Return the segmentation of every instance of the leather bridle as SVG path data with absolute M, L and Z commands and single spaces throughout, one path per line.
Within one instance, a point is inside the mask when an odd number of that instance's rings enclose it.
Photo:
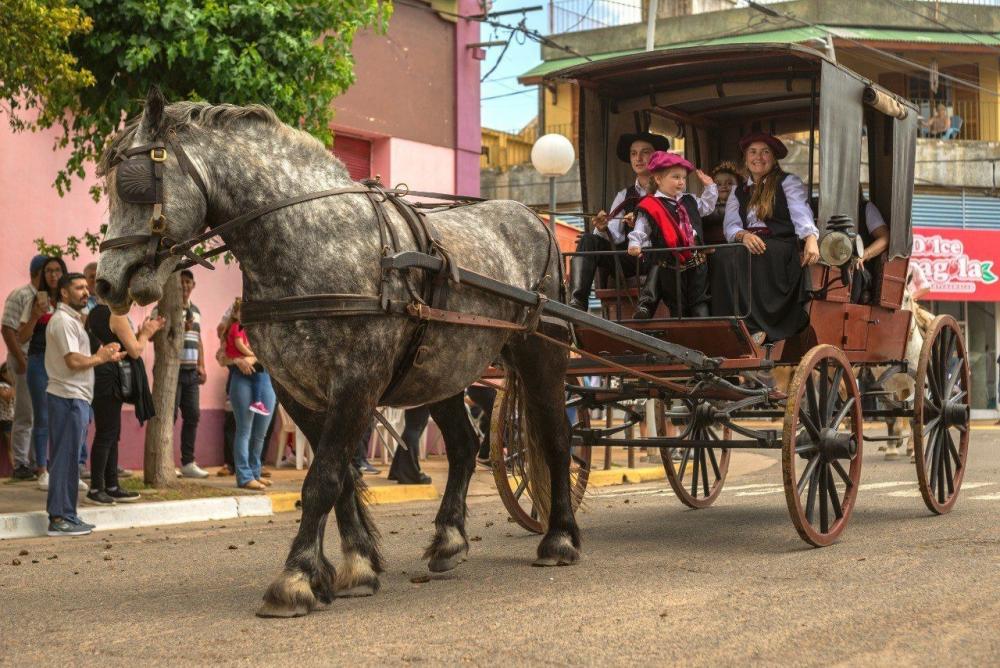
M 143 264 L 151 269 L 156 269 L 162 261 L 170 257 L 182 256 L 187 259 L 177 270 L 198 264 L 210 270 L 215 268 L 207 259 L 225 252 L 228 248 L 223 245 L 201 254 L 194 252 L 193 248 L 205 241 L 277 210 L 311 200 L 345 194 L 363 194 L 376 201 L 384 201 L 388 198 L 410 195 L 421 195 L 456 201 L 483 201 L 478 198 L 459 197 L 440 194 L 409 192 L 406 188 L 384 189 L 378 180 L 368 181 L 359 186 L 342 187 L 308 193 L 276 201 L 225 222 L 183 241 L 172 239 L 166 235 L 169 222 L 163 185 L 163 170 L 169 151 L 175 155 L 181 168 L 194 182 L 205 199 L 206 208 L 209 200 L 207 187 L 178 141 L 170 134 L 165 141 L 157 141 L 128 149 L 120 154 L 112 165 L 116 170 L 116 190 L 124 202 L 142 205 L 151 204 L 153 208 L 149 221 L 149 234 L 126 235 L 105 240 L 99 247 L 100 251 L 144 245 L 146 249 Z

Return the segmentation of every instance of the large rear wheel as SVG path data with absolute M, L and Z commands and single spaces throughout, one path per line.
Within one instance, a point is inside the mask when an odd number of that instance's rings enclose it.
M 491 421 L 491 466 L 501 501 L 513 520 L 528 531 L 542 534 L 547 524 L 547 518 L 541 517 L 532 499 L 531 477 L 533 473 L 527 456 L 523 404 L 523 396 L 515 376 L 509 374 L 506 379 L 504 390 L 498 392 Z M 571 501 L 575 511 L 585 493 L 590 469 L 591 447 L 578 447 L 571 449 L 570 472 Z M 578 409 L 577 422 L 585 427 L 589 427 L 589 414 L 588 410 Z M 568 396 L 567 404 L 574 398 Z
M 934 319 L 929 328 L 921 350 L 917 369 L 912 428 L 915 461 L 919 487 L 925 503 L 933 513 L 942 514 L 951 510 L 957 500 L 966 467 L 969 439 L 970 408 L 969 403 L 970 369 L 962 333 L 956 321 L 949 315 L 941 315 Z
M 858 491 L 862 459 L 862 414 L 859 388 L 849 363 L 843 352 L 830 345 L 820 345 L 809 350 L 799 364 L 789 386 L 783 429 L 782 465 L 786 501 L 791 518 L 801 538 L 811 545 L 819 547 L 832 544 L 844 530 L 852 512 Z

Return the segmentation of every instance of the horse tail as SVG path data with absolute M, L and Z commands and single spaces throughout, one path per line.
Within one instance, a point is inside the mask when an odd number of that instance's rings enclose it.
M 347 475 L 353 477 L 354 497 L 354 508 L 361 525 L 372 539 L 369 557 L 372 569 L 377 573 L 385 572 L 385 563 L 380 546 L 380 534 L 369 512 L 370 498 L 368 487 L 360 475 L 354 475 L 352 471 L 348 471 Z

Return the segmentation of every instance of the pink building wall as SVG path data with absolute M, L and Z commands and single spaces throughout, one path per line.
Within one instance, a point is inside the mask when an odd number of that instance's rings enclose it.
M 480 194 L 480 171 L 479 166 L 481 143 L 480 89 L 480 62 L 475 56 L 475 51 L 467 45 L 479 42 L 480 23 L 465 19 L 458 19 L 456 26 L 456 137 L 455 160 L 455 193 L 465 195 L 476 196 Z M 482 11 L 478 0 L 458 0 L 458 14 L 465 16 L 478 14 Z
M 0 246 L 0 299 L 28 281 L 28 262 L 36 252 L 35 239 L 42 238 L 51 243 L 63 243 L 70 234 L 80 236 L 86 229 L 96 233 L 107 218 L 106 201 L 94 202 L 87 190 L 97 181 L 92 175 L 83 181 L 75 180 L 70 192 L 61 198 L 52 186 L 57 171 L 66 161 L 67 151 L 52 151 L 56 132 L 12 133 L 4 121 L 0 126 L 0 219 L 2 226 Z M 209 380 L 203 388 L 201 397 L 202 415 L 196 449 L 197 459 L 207 465 L 221 462 L 222 426 L 226 371 L 215 363 L 214 356 L 218 347 L 214 332 L 216 325 L 225 309 L 242 290 L 241 276 L 237 266 L 220 265 L 214 272 L 195 267 L 196 285 L 193 300 L 202 312 L 205 332 L 204 339 Z M 121 458 L 124 466 L 142 467 L 142 432 L 128 407 L 123 423 Z M 85 249 L 77 260 L 67 258 L 68 269 L 78 271 L 95 258 Z M 134 308 L 130 316 L 137 325 L 150 309 Z M 152 345 L 145 355 L 148 368 L 152 368 Z M 1 344 L 2 356 L 6 358 L 6 348 Z

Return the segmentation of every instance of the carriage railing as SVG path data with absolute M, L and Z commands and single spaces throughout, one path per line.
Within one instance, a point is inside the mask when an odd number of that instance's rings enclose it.
M 642 256 L 672 254 L 675 258 L 677 253 L 684 251 L 701 251 L 721 249 L 740 249 L 747 254 L 745 292 L 742 287 L 743 283 L 738 283 L 740 296 L 746 294 L 746 307 L 744 312 L 737 314 L 698 316 L 685 316 L 681 288 L 681 276 L 684 270 L 676 272 L 677 264 L 668 264 L 667 269 L 673 270 L 674 275 L 677 315 L 672 310 L 668 320 L 716 320 L 721 317 L 744 320 L 750 317 L 752 309 L 752 279 L 751 264 L 753 256 L 745 245 L 736 243 L 694 245 L 672 248 L 642 248 Z M 621 321 L 622 307 L 622 296 L 626 295 L 631 300 L 627 290 L 628 286 L 622 283 L 623 272 L 620 270 L 619 257 L 628 256 L 627 251 L 611 250 L 607 251 L 576 251 L 563 253 L 563 257 L 586 257 L 615 256 L 614 286 L 616 294 L 616 319 Z M 642 262 L 641 257 L 635 257 L 637 264 Z

